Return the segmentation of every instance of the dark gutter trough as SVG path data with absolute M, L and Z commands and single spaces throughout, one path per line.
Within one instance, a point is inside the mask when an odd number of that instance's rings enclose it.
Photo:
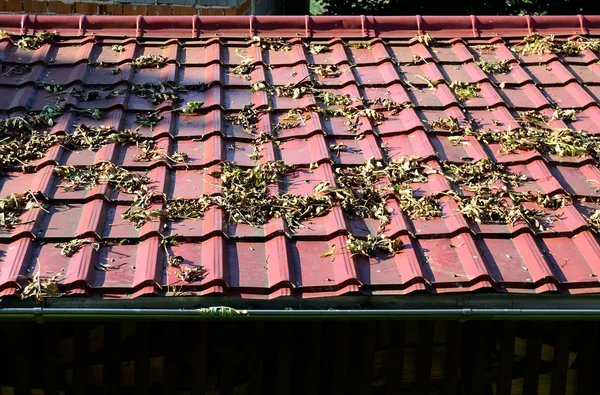
M 200 297 L 139 298 L 127 300 L 106 300 L 94 298 L 48 298 L 41 304 L 31 301 L 7 298 L 0 301 L 0 321 L 24 320 L 41 322 L 52 321 L 97 321 L 154 320 L 158 321 L 191 320 L 405 320 L 444 320 L 448 321 L 493 320 L 538 320 L 542 321 L 557 320 L 600 320 L 600 295 L 568 295 L 552 294 L 546 295 L 466 294 L 450 294 L 440 295 L 422 294 L 395 296 L 342 296 L 334 298 L 316 298 L 312 299 L 280 298 L 269 300 L 248 300 L 237 298 L 204 296 Z
M 0 321 L 15 320 L 27 320 L 41 323 L 50 321 L 158 320 L 162 321 L 183 320 L 218 320 L 222 319 L 249 320 L 440 320 L 457 321 L 482 320 L 600 320 L 600 309 L 474 309 L 470 308 L 456 309 L 384 309 L 338 310 L 334 309 L 322 310 L 239 310 L 219 306 L 210 308 L 184 309 L 92 308 L 48 308 L 44 307 L 24 308 L 8 308 L 0 309 Z

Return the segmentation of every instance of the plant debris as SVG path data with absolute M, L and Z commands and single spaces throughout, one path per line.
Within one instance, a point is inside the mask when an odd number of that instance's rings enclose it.
M 65 88 L 61 85 L 52 83 L 43 83 L 42 86 L 43 89 L 51 93 L 57 94 L 62 92 L 64 89 Z
M 495 45 L 491 44 L 484 44 L 480 45 L 475 45 L 470 47 L 476 50 L 476 51 L 480 53 L 491 54 L 493 53 L 496 47 Z
M 459 196 L 454 193 L 449 193 L 455 200 L 459 207 L 459 211 L 464 215 L 477 223 L 487 223 L 508 224 L 515 225 L 516 223 L 523 222 L 529 225 L 537 232 L 543 232 L 549 230 L 548 224 L 553 223 L 554 219 L 551 215 L 540 209 L 530 209 L 525 207 L 519 203 L 519 199 L 515 199 L 515 194 L 512 198 L 506 197 L 506 193 L 502 191 L 497 193 L 479 193 L 472 196 Z
M 468 163 L 456 164 L 445 162 L 442 165 L 445 171 L 450 174 L 445 176 L 450 180 L 458 184 L 464 184 L 468 190 L 479 191 L 483 189 L 489 189 L 491 185 L 497 181 L 500 181 L 505 184 L 513 187 L 520 186 L 529 181 L 528 177 L 522 174 L 515 174 L 511 172 L 502 165 L 494 163 L 489 158 L 484 158 L 475 163 Z
M 43 208 L 42 204 L 38 201 L 33 191 L 27 191 L 22 194 L 14 193 L 0 199 L 0 229 L 11 229 L 22 223 L 20 217 L 25 211 L 35 208 Z
M 18 40 L 15 44 L 18 48 L 29 50 L 37 50 L 45 43 L 49 40 L 54 38 L 57 34 L 56 30 L 52 32 L 43 31 L 38 33 L 33 36 L 29 37 L 23 37 Z
M 537 149 L 543 153 L 555 154 L 561 156 L 580 157 L 590 154 L 596 157 L 600 154 L 600 137 L 581 131 L 576 131 L 566 128 L 567 129 L 552 128 L 540 123 L 540 120 L 532 117 L 524 117 L 527 119 L 522 122 L 520 128 L 514 129 L 486 131 L 471 129 L 464 131 L 468 135 L 473 135 L 479 140 L 487 144 L 494 143 L 498 143 L 501 147 L 502 152 L 509 153 L 519 149 L 522 150 L 532 150 Z
M 114 130 L 111 126 L 89 126 L 82 124 L 77 126 L 73 132 L 63 137 L 61 144 L 65 147 L 72 150 L 80 150 L 85 149 L 90 150 L 100 148 L 112 139 Z
M 3 72 L 2 76 L 22 75 L 27 73 L 31 71 L 31 67 L 29 65 L 25 64 L 18 64 L 12 65 L 10 66 L 2 62 L 1 67 L 1 71 Z
M 155 141 L 150 139 L 147 139 L 137 143 L 137 147 L 142 151 L 142 153 L 134 156 L 133 160 L 140 162 L 151 162 L 151 161 L 167 159 L 177 164 L 182 164 L 186 163 L 190 159 L 186 153 L 179 152 L 177 151 L 170 155 L 163 149 L 159 148 Z
M 225 120 L 232 122 L 233 125 L 238 125 L 242 127 L 245 133 L 251 135 L 255 134 L 260 115 L 265 114 L 271 111 L 271 109 L 257 109 L 253 108 L 253 105 L 246 105 L 240 112 L 234 115 L 229 115 L 225 116 Z
M 116 44 L 111 47 L 112 51 L 119 53 L 124 51 L 124 47 L 122 45 Z
M 174 221 L 186 219 L 198 219 L 203 217 L 203 215 L 209 208 L 214 203 L 210 196 L 203 196 L 196 199 L 190 199 L 178 198 L 173 201 L 167 203 L 164 210 L 164 217 L 170 221 Z
M 427 122 L 432 128 L 437 129 L 447 130 L 453 132 L 462 130 L 459 123 L 457 117 L 450 116 L 446 118 L 441 118 L 441 117 L 437 120 L 428 120 Z
M 309 68 L 315 75 L 326 78 L 335 77 L 337 77 L 341 75 L 341 71 L 339 70 L 338 66 L 334 65 L 311 65 Z
M 144 113 L 137 113 L 136 116 L 136 123 L 140 124 L 141 126 L 145 126 L 150 127 L 151 130 L 153 130 L 154 126 L 163 119 L 163 116 L 159 114 L 161 113 L 158 111 L 152 111 L 154 112 Z
M 186 266 L 180 268 L 179 272 L 175 272 L 175 275 L 181 280 L 187 282 L 193 282 L 198 281 L 204 278 L 208 272 L 207 268 L 201 267 L 192 267 Z
M 366 257 L 373 257 L 380 251 L 388 253 L 390 256 L 400 252 L 403 246 L 403 242 L 398 238 L 393 240 L 382 234 L 378 234 L 374 236 L 368 235 L 366 240 L 356 238 L 351 235 L 349 236 L 346 247 L 350 252 L 352 256 L 360 255 Z
M 137 69 L 154 68 L 160 68 L 164 67 L 167 63 L 166 57 L 159 55 L 144 55 L 133 59 L 131 62 L 132 67 Z
M 413 191 L 409 188 L 403 188 L 399 185 L 396 185 L 396 190 L 399 200 L 398 202 L 401 209 L 412 219 L 428 219 L 442 216 L 441 208 L 437 200 L 432 195 L 425 195 L 418 198 L 414 196 Z
M 199 111 L 204 104 L 204 102 L 200 101 L 191 101 L 186 104 L 186 107 L 180 108 L 179 110 L 181 114 L 190 116 L 193 115 L 198 115 Z
M 74 239 L 67 242 L 59 243 L 55 244 L 55 247 L 61 248 L 61 256 L 72 257 L 76 253 L 82 248 L 84 244 L 90 244 L 94 250 L 98 251 L 101 245 L 97 242 L 93 242 L 85 239 Z
M 105 114 L 103 112 L 96 108 L 84 108 L 80 109 L 73 107 L 69 107 L 69 111 L 70 111 L 77 114 L 86 116 L 91 118 L 95 120 L 99 120 L 103 118 Z
M 283 39 L 279 38 L 262 38 L 254 35 L 253 40 L 253 45 L 260 47 L 264 49 L 267 49 L 275 51 L 291 51 L 291 45 Z
M 351 48 L 358 49 L 368 49 L 368 50 L 372 49 L 372 47 L 371 43 L 366 41 L 361 41 L 363 42 L 359 42 L 347 43 L 346 46 Z
M 449 86 L 454 92 L 459 99 L 463 101 L 467 99 L 480 96 L 477 94 L 481 89 L 480 84 L 473 84 L 457 81 L 453 81 Z
M 62 269 L 59 273 L 45 279 L 40 279 L 40 268 L 34 276 L 23 276 L 28 282 L 21 294 L 21 299 L 25 299 L 32 298 L 38 301 L 42 301 L 44 298 L 58 295 L 60 291 L 57 285 L 58 278 L 64 274 Z
M 587 216 L 584 215 L 584 217 L 589 226 L 594 233 L 599 234 L 600 234 L 600 210 L 594 210 L 594 211 L 591 215 Z
M 322 53 L 331 51 L 331 50 L 327 45 L 323 45 L 311 44 L 309 45 L 308 46 L 307 44 L 309 53 L 316 55 Z
M 266 223 L 269 218 L 273 217 L 273 207 L 269 192 L 268 186 L 279 181 L 281 176 L 288 173 L 291 169 L 282 161 L 263 163 L 251 169 L 244 170 L 228 162 L 224 164 L 221 173 L 217 175 L 222 180 L 222 190 L 221 195 L 215 197 L 215 202 L 228 212 L 231 221 L 256 226 Z
M 488 74 L 505 74 L 509 73 L 511 69 L 509 63 L 508 65 L 507 60 L 493 61 L 487 61 L 480 59 L 475 63 L 480 67 Z
M 156 83 L 133 84 L 130 91 L 137 96 L 147 99 L 151 103 L 156 105 L 164 102 L 175 103 L 179 103 L 183 101 L 177 94 L 177 92 L 188 92 L 185 87 L 176 85 L 175 83 L 167 82 L 160 82 Z
M 404 109 L 409 108 L 414 108 L 414 104 L 412 102 L 408 102 L 398 103 L 392 99 L 386 98 L 377 98 L 369 103 L 372 105 L 384 107 L 385 110 L 389 111 L 391 115 L 396 115 Z
M 525 44 L 519 53 L 524 54 L 534 54 L 541 55 L 554 53 L 555 54 L 566 56 L 575 56 L 580 54 L 582 50 L 586 50 L 587 49 L 596 52 L 600 51 L 600 40 L 581 37 L 560 42 L 555 40 L 554 35 L 543 36 L 538 33 L 531 33 L 524 38 L 521 44 Z
M 577 116 L 578 110 L 572 109 L 567 109 L 567 110 L 559 108 L 555 108 L 552 117 L 549 122 L 551 122 L 555 120 L 561 120 L 567 122 L 573 122 L 577 121 Z
M 437 41 L 429 34 L 427 33 L 423 35 L 419 35 L 416 37 L 419 43 L 423 44 L 426 47 L 434 47 L 437 45 Z
M 252 64 L 254 57 L 241 55 L 242 49 L 236 49 L 237 55 L 241 57 L 240 64 L 234 67 L 230 68 L 231 72 L 232 73 L 240 76 L 246 80 L 251 80 L 251 72 L 255 69 L 255 65 Z
M 97 99 L 99 95 L 99 91 L 90 90 L 92 91 L 76 91 L 72 92 L 73 96 L 78 98 L 80 101 L 85 102 L 91 101 Z

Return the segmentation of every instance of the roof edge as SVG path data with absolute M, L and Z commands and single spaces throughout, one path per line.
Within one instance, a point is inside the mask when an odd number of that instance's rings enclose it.
M 369 39 L 377 37 L 388 38 L 410 38 L 427 33 L 437 38 L 471 37 L 475 38 L 512 37 L 522 37 L 532 32 L 568 36 L 576 34 L 600 34 L 600 15 L 588 16 L 581 15 L 561 16 L 418 16 L 252 16 L 135 16 L 57 15 L 8 14 L 0 16 L 0 29 L 21 35 L 29 35 L 46 30 L 55 30 L 62 36 L 79 37 L 90 35 L 110 37 L 187 38 L 206 38 L 215 37 L 246 38 L 256 36 L 273 37 L 328 38 L 336 37 Z
M 493 320 L 509 321 L 524 320 L 552 321 L 559 320 L 600 320 L 600 309 L 561 309 L 557 308 L 539 309 L 474 309 L 470 308 L 456 309 L 324 309 L 302 310 L 288 309 L 266 310 L 257 309 L 241 310 L 225 306 L 212 306 L 207 308 L 187 309 L 106 309 L 82 308 L 48 308 L 44 307 L 24 308 L 0 308 L 0 321 L 34 321 L 41 324 L 50 321 L 121 321 L 160 320 L 164 321 L 185 320 L 208 320 L 231 319 L 254 320 L 439 320 L 450 321 Z

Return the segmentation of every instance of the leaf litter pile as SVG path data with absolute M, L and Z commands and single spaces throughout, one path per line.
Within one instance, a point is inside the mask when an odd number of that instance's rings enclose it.
M 440 171 L 429 167 L 419 157 L 401 157 L 383 161 L 369 159 L 360 166 L 335 167 L 334 182 L 323 181 L 315 186 L 312 195 L 298 195 L 286 191 L 287 179 L 299 170 L 280 161 L 263 162 L 250 168 L 242 168 L 232 162 L 221 163 L 220 170 L 207 174 L 208 181 L 220 187 L 218 195 L 205 195 L 190 199 L 154 195 L 149 177 L 107 162 L 84 167 L 56 166 L 54 171 L 63 179 L 60 187 L 66 190 L 91 189 L 102 183 L 133 197 L 131 206 L 122 214 L 123 221 L 137 228 L 155 220 L 174 221 L 201 219 L 212 206 L 222 209 L 231 222 L 259 227 L 274 219 L 282 218 L 288 236 L 338 207 L 349 217 L 375 220 L 379 223 L 378 232 L 360 238 L 350 234 L 345 248 L 351 255 L 370 257 L 401 252 L 403 245 L 401 239 L 389 239 L 385 234 L 393 214 L 387 202 L 394 198 L 402 212 L 412 219 L 438 218 L 443 216 L 438 196 L 416 194 L 412 184 L 426 183 L 432 174 L 444 177 L 453 185 L 463 187 L 440 193 L 456 202 L 457 212 L 476 223 L 527 224 L 536 232 L 550 231 L 552 222 L 561 215 L 554 212 L 572 203 L 568 197 L 513 192 L 530 180 L 527 176 L 512 173 L 502 166 L 487 159 L 474 163 L 441 163 Z M 315 115 L 344 118 L 347 129 L 359 140 L 365 136 L 361 131 L 365 122 L 376 125 L 410 107 L 412 103 L 399 103 L 389 98 L 364 99 L 322 89 L 315 77 L 329 78 L 341 76 L 342 72 L 336 65 L 310 65 L 311 75 L 301 81 L 273 87 L 263 80 L 251 84 L 251 91 L 265 91 L 270 95 L 294 99 L 312 95 L 317 103 L 306 107 L 292 108 L 272 129 L 275 135 L 266 134 L 258 127 L 261 116 L 269 117 L 273 109 L 248 105 L 238 112 L 226 114 L 225 119 L 254 138 L 251 158 L 258 162 L 262 144 L 270 141 L 279 144 L 276 134 L 281 130 L 298 127 Z M 81 109 L 59 105 L 58 101 L 38 112 L 30 112 L 0 120 L 0 163 L 5 166 L 17 164 L 25 167 L 30 161 L 42 158 L 49 148 L 58 145 L 70 150 L 96 150 L 110 143 L 135 144 L 140 152 L 133 160 L 140 161 L 166 160 L 176 164 L 184 164 L 189 160 L 184 152 L 167 153 L 152 139 L 142 138 L 137 130 L 116 131 L 110 126 L 77 125 L 72 133 L 52 134 L 47 132 L 62 114 L 68 111 L 99 120 L 104 116 L 98 109 Z M 549 124 L 557 120 L 572 122 L 577 119 L 576 111 L 557 108 L 550 118 L 533 111 L 522 113 L 518 129 L 482 131 L 472 126 L 464 127 L 453 117 L 427 121 L 431 128 L 470 135 L 485 143 L 499 145 L 502 153 L 534 149 L 561 156 L 600 156 L 600 146 L 596 137 L 581 131 L 552 128 Z M 529 35 L 524 41 L 523 53 L 574 55 L 584 50 L 599 51 L 598 40 L 579 38 L 558 43 L 552 36 Z M 21 215 L 29 209 L 38 208 L 45 210 L 44 196 L 28 191 L 22 194 L 12 194 L 0 200 L 0 228 L 12 228 L 21 223 Z M 184 102 L 179 94 L 189 89 L 171 82 L 132 84 L 130 92 L 155 104 Z M 206 274 L 206 268 L 181 265 L 186 259 L 173 253 L 171 247 L 178 244 L 178 234 L 160 235 L 166 261 L 182 282 L 200 281 Z M 38 299 L 58 294 L 56 283 L 61 274 L 40 280 L 39 273 L 29 278 L 21 295 Z M 75 239 L 56 244 L 64 256 L 71 257 L 87 244 L 97 251 L 104 242 Z M 70 93 L 83 102 L 99 99 L 99 91 L 67 91 L 60 85 L 46 84 L 42 87 L 57 97 Z M 283 39 L 254 37 L 250 45 L 273 51 L 290 51 L 293 45 Z M 161 68 L 168 63 L 162 55 L 143 55 L 131 61 L 134 69 Z M 229 71 L 249 81 L 255 67 L 253 58 L 237 50 L 241 62 Z M 459 99 L 464 100 L 478 96 L 481 86 L 455 81 L 449 85 Z M 478 64 L 487 74 L 504 74 L 511 70 L 506 61 L 490 62 L 479 60 Z M 24 49 L 34 50 L 53 37 L 53 33 L 45 33 L 14 44 Z M 135 116 L 139 125 L 153 128 L 162 118 L 159 111 Z M 203 102 L 190 102 L 171 111 L 187 116 L 198 115 Z M 585 218 L 593 230 L 600 233 L 600 209 Z M 327 45 L 304 45 L 311 55 L 332 51 Z M 373 47 L 367 41 L 347 44 L 351 48 L 369 50 Z M 425 35 L 416 39 L 425 46 L 436 46 L 432 36 Z M 341 143 L 329 148 L 338 155 L 351 149 Z M 154 199 L 163 199 L 162 209 L 153 208 Z M 96 265 L 97 270 L 110 270 L 111 265 Z M 330 256 L 336 253 L 335 246 L 322 256 Z M 124 49 L 117 45 L 112 50 L 120 53 Z M 437 82 L 427 81 L 434 89 Z

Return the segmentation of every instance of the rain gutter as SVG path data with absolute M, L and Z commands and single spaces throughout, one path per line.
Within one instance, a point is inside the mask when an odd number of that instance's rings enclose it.
M 46 298 L 43 303 L 15 298 L 5 298 L 0 301 L 0 322 L 5 321 L 25 320 L 41 322 L 54 321 L 86 321 L 153 320 L 157 321 L 194 320 L 389 320 L 435 320 L 458 321 L 483 320 L 600 320 L 600 294 L 580 295 L 549 294 L 543 295 L 476 294 L 419 294 L 388 296 L 383 295 L 375 296 L 357 295 L 303 299 L 299 298 L 283 297 L 270 300 L 252 300 L 222 296 L 157 297 L 109 300 L 100 298 Z
M 482 320 L 600 320 L 600 309 L 496 309 L 474 308 L 450 309 L 352 309 L 300 310 L 286 309 L 268 310 L 262 309 L 240 310 L 219 306 L 210 308 L 188 309 L 94 308 L 60 308 L 44 307 L 22 308 L 0 308 L 0 321 L 25 320 L 41 323 L 49 321 L 70 321 L 151 320 L 167 321 L 186 320 L 438 320 L 457 321 Z

